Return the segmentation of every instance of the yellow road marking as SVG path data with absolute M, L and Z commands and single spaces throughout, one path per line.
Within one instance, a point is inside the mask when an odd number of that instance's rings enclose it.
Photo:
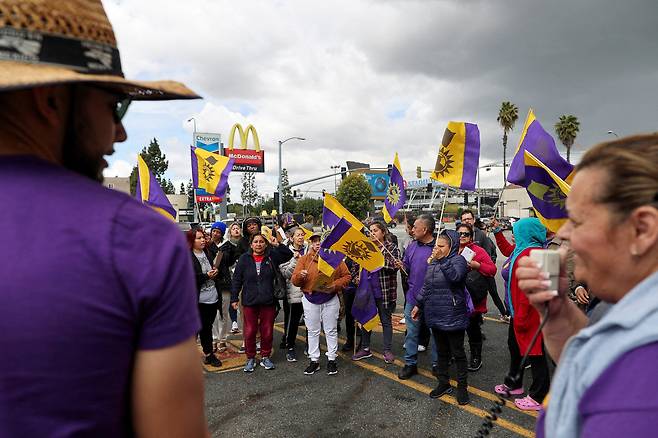
M 424 394 L 429 395 L 433 388 L 411 380 L 402 380 L 398 379 L 397 375 L 374 365 L 360 361 L 351 361 L 351 357 L 341 352 L 337 352 L 337 355 L 351 362 L 355 365 L 371 371 L 388 379 L 418 391 Z M 438 399 L 484 419 L 489 412 L 469 405 L 459 405 L 455 399 L 451 397 L 443 396 Z M 535 433 L 505 419 L 499 418 L 496 422 L 497 425 L 525 437 L 534 437 Z M 489 398 L 492 395 L 478 389 L 476 393 L 473 388 L 469 386 L 468 390 L 476 395 L 480 392 L 487 395 L 490 400 L 497 400 L 497 397 Z M 285 331 L 275 323 L 274 329 L 281 333 Z M 298 334 L 297 339 L 303 341 L 306 339 L 302 336 Z M 425 370 L 421 370 L 430 375 L 428 377 L 435 378 Z M 508 402 L 505 407 L 511 407 Z M 451 383 L 456 384 L 452 379 Z M 397 359 L 396 363 L 401 363 Z M 381 357 L 378 352 L 376 355 Z
M 491 401 L 497 401 L 498 397 L 494 394 L 490 392 L 482 390 L 476 387 L 469 385 L 468 388 L 468 392 Z M 519 409 L 511 400 L 507 405 L 508 408 L 532 417 L 537 419 L 538 415 L 538 411 L 526 411 Z M 418 367 L 418 373 L 423 376 L 432 379 L 436 379 L 436 377 L 428 370 Z M 374 357 L 383 360 L 383 355 L 373 350 L 370 350 Z M 405 363 L 398 359 L 395 359 L 394 364 L 400 367 L 404 367 Z M 283 334 L 283 329 L 279 327 L 281 323 L 275 324 L 275 329 Z M 449 381 L 453 386 L 457 385 L 457 381 L 451 380 Z M 351 362 L 351 357 L 340 353 L 342 357 L 348 358 Z M 346 342 L 346 338 L 339 337 L 339 341 Z M 298 336 L 297 338 L 301 340 L 305 340 L 304 337 Z M 324 337 L 324 332 L 320 335 Z M 353 361 L 357 363 L 361 361 Z

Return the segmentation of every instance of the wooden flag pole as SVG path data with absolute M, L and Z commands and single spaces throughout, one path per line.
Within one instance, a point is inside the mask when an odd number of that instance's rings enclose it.
M 370 237 L 380 244 L 381 246 L 394 260 L 398 262 L 402 262 L 400 259 L 396 258 L 384 244 L 371 233 L 369 231 L 369 237 Z M 408 276 L 408 274 L 403 267 L 399 268 L 404 274 Z

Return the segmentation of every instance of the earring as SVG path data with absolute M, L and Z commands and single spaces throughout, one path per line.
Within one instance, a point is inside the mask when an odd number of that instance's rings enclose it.
M 638 252 L 636 247 L 634 244 L 630 249 L 630 254 L 634 257 L 638 256 Z

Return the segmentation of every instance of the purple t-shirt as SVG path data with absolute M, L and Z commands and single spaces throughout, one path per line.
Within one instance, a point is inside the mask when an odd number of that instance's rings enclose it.
M 4 210 L 0 217 L 0 361 L 0 437 L 34 436 L 65 437 L 73 436 L 120 437 L 133 435 L 130 413 L 130 379 L 136 351 L 170 347 L 192 337 L 199 328 L 194 277 L 189 251 L 181 232 L 172 222 L 126 195 L 103 187 L 96 182 L 40 160 L 28 157 L 0 157 L 0 204 Z
M 409 275 L 408 280 L 409 288 L 406 294 L 406 298 L 407 304 L 414 306 L 417 302 L 416 298 L 423 286 L 428 265 L 427 260 L 431 256 L 432 250 L 435 244 L 435 239 L 426 244 L 414 240 L 410 243 L 405 252 L 403 261 L 406 269 Z
M 658 341 L 633 350 L 624 355 L 607 368 L 584 394 L 579 404 L 578 410 L 581 421 L 581 438 L 646 437 L 655 436 L 655 421 L 658 416 L 658 378 L 656 378 L 656 369 L 658 362 Z M 544 438 L 544 413 L 542 412 L 537 423 L 537 438 Z

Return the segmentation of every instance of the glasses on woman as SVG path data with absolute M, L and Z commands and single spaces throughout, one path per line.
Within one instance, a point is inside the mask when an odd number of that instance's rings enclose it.
M 471 235 L 471 233 L 469 232 L 458 232 L 459 236 L 464 237 L 470 237 Z

